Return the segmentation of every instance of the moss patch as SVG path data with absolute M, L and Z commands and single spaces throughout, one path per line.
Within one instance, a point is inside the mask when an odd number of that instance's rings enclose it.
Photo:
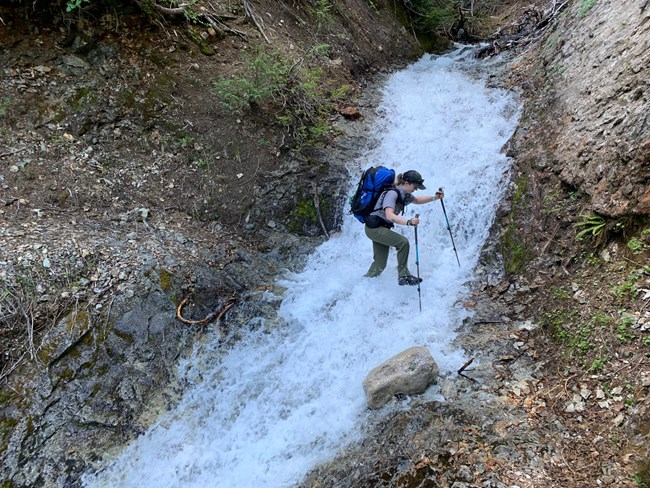
M 159 273 L 160 283 L 162 290 L 166 292 L 170 291 L 172 287 L 174 274 L 162 268 Z
M 500 251 L 504 258 L 504 267 L 507 273 L 514 273 L 523 270 L 528 261 L 531 259 L 532 254 L 522 236 L 523 234 L 517 227 L 515 223 L 518 219 L 519 215 L 525 208 L 525 199 L 527 184 L 527 178 L 521 177 L 515 181 L 515 190 L 512 199 L 512 208 L 500 240 Z

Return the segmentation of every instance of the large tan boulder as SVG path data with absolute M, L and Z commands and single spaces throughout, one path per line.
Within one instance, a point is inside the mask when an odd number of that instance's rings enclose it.
M 430 353 L 425 347 L 417 346 L 408 349 L 398 354 L 371 370 L 363 382 L 363 387 L 366 395 L 369 408 L 376 409 L 387 403 L 394 396 L 399 394 L 410 395 L 424 392 L 439 374 L 439 368 Z

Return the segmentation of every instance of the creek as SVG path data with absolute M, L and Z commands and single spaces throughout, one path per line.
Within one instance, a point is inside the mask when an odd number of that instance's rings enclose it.
M 222 351 L 216 338 L 212 344 L 202 344 L 191 357 L 180 364 L 181 377 L 190 385 L 175 410 L 167 413 L 97 474 L 84 477 L 85 487 L 289 487 L 299 482 L 311 468 L 334 457 L 342 448 L 360 439 L 365 423 L 394 409 L 407 409 L 411 398 L 400 399 L 377 411 L 368 411 L 361 382 L 372 368 L 402 350 L 417 345 L 428 347 L 444 375 L 456 371 L 468 358 L 454 341 L 456 328 L 472 313 L 461 305 L 470 294 L 469 282 L 509 179 L 509 162 L 501 150 L 515 129 L 520 110 L 514 96 L 505 90 L 487 87 L 486 62 L 474 60 L 470 50 L 463 48 L 444 56 L 427 56 L 386 78 L 372 133 L 373 140 L 362 158 L 350 164 L 350 194 L 363 168 L 380 164 L 395 168 L 398 173 L 414 168 L 423 175 L 427 189 L 415 194 L 432 194 L 441 186 L 445 191 L 445 206 L 460 261 L 458 265 L 440 203 L 407 206 L 406 217 L 420 213 L 418 236 L 419 273 L 422 278 L 420 313 L 417 287 L 398 286 L 395 255 L 392 251 L 386 271 L 378 278 L 363 277 L 372 259 L 372 246 L 359 222 L 346 214 L 341 233 L 324 243 L 311 255 L 303 272 L 281 276 L 278 284 L 286 288 L 278 314 L 284 319 L 283 327 L 266 327 L 261 317 L 247 325 L 251 332 L 229 351 Z M 410 269 L 416 275 L 414 229 L 400 226 L 396 230 L 408 236 L 411 242 Z M 421 398 L 444 400 L 434 385 Z

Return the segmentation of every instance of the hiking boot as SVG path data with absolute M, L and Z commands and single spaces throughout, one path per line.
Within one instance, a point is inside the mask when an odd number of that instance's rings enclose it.
M 416 277 L 412 275 L 407 275 L 405 276 L 400 276 L 398 280 L 398 284 L 402 286 L 405 285 L 409 285 L 413 286 L 417 285 L 423 281 L 421 278 Z

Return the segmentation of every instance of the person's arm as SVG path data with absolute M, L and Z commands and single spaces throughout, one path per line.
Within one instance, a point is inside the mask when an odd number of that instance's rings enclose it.
M 412 203 L 417 204 L 422 204 L 429 203 L 435 200 L 442 199 L 444 196 L 444 191 L 440 190 L 435 193 L 435 195 L 430 195 L 414 196 Z
M 415 217 L 408 219 L 402 216 L 396 215 L 392 207 L 385 207 L 385 211 L 387 219 L 391 222 L 402 225 L 410 225 L 415 226 L 419 224 L 419 218 Z

